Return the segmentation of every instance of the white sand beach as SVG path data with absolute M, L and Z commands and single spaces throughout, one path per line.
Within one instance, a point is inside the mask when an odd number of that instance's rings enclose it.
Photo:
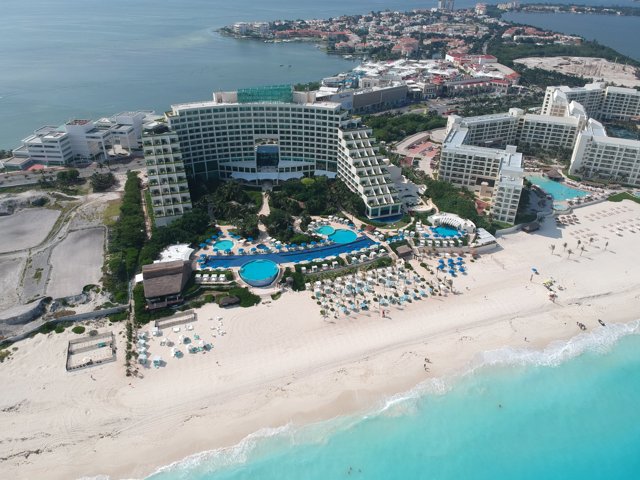
M 501 248 L 469 264 L 469 274 L 453 280 L 458 294 L 425 299 L 400 309 L 390 306 L 391 318 L 381 318 L 377 311 L 325 322 L 310 292 L 286 293 L 279 300 L 247 309 L 222 310 L 211 304 L 200 309 L 193 329 L 214 345 L 213 351 L 170 359 L 170 349 L 150 340 L 150 355 L 162 354 L 167 363 L 163 368 L 143 368 L 144 379 L 124 377 L 124 338 L 120 327 L 118 362 L 71 373 L 65 371 L 66 345 L 72 333 L 40 335 L 19 343 L 10 360 L 0 364 L 0 431 L 0 468 L 5 479 L 68 478 L 105 474 L 115 478 L 141 478 L 161 467 L 198 452 L 232 445 L 261 428 L 303 424 L 375 407 L 391 395 L 408 390 L 426 379 L 451 375 L 468 367 L 479 353 L 505 346 L 539 350 L 556 340 L 567 339 L 581 333 L 575 322 L 584 322 L 588 331 L 601 328 L 597 319 L 610 323 L 637 320 L 640 309 L 640 205 L 626 201 L 619 203 L 606 202 L 575 210 L 579 223 L 559 228 L 549 219 L 536 234 L 517 233 L 499 238 Z M 543 282 L 551 277 L 562 288 L 555 303 L 550 300 Z M 213 338 L 211 328 L 222 315 L 225 335 Z M 574 253 L 569 257 L 562 244 L 566 241 Z M 532 277 L 532 266 L 541 273 Z M 587 248 L 581 253 L 577 240 Z

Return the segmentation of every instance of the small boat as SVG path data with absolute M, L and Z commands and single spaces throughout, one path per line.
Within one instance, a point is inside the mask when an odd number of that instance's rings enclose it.
M 606 326 L 605 322 L 604 322 L 600 319 L 598 319 L 599 324 L 602 326 Z

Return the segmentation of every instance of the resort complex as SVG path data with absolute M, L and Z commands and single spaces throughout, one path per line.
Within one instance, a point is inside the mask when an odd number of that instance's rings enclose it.
M 315 92 L 294 92 L 292 86 L 275 86 L 214 93 L 213 101 L 175 105 L 166 115 L 167 126 L 178 136 L 183 161 L 188 172 L 198 177 L 232 179 L 256 185 L 276 185 L 285 180 L 317 175 L 339 178 L 366 203 L 366 213 L 369 218 L 383 218 L 400 214 L 402 205 L 386 169 L 387 161 L 380 155 L 371 130 L 362 125 L 337 103 L 315 101 Z
M 393 8 L 414 10 L 340 14 L 340 2 L 273 2 L 238 13 L 234 2 L 154 2 L 127 2 L 127 12 L 95 2 L 65 2 L 44 24 L 27 2 L 13 2 L 0 32 L 10 54 L 0 86 L 5 143 L 19 148 L 0 151 L 0 447 L 0 470 L 6 479 L 135 478 L 154 480 L 203 479 L 399 479 L 640 478 L 638 410 L 640 356 L 640 248 L 640 91 L 610 84 L 640 86 L 640 63 L 586 39 L 513 23 L 501 11 L 542 11 L 569 17 L 575 7 L 585 19 L 638 20 L 640 9 L 508 3 L 454 9 L 454 0 L 397 3 Z M 584 55 L 581 72 L 564 56 L 549 68 L 520 67 L 530 54 L 544 63 L 557 54 L 602 55 L 604 64 Z M 262 10 L 270 16 L 333 14 L 329 19 L 249 21 Z M 105 104 L 117 115 L 100 118 Z M 223 21 L 245 20 L 222 28 Z
M 515 108 L 505 113 L 462 118 L 454 115 L 449 117 L 439 165 L 439 178 L 470 189 L 482 196 L 492 197 L 491 212 L 495 219 L 509 223 L 514 223 L 523 182 L 522 154 L 517 152 L 516 148 L 555 151 L 572 151 L 569 173 L 588 178 L 609 180 L 640 186 L 640 141 L 607 136 L 604 126 L 589 115 L 620 119 L 638 115 L 638 101 L 640 94 L 637 90 L 605 87 L 599 84 L 589 84 L 582 88 L 548 87 L 541 114 L 531 114 Z

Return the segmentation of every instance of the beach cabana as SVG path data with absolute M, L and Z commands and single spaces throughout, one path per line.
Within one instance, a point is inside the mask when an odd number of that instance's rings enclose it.
M 153 357 L 153 366 L 156 368 L 158 368 L 162 366 L 163 360 L 162 362 L 162 357 L 158 355 L 157 355 Z

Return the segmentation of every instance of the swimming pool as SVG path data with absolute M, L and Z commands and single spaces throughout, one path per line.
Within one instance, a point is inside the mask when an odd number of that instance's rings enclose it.
M 325 225 L 320 227 L 315 231 L 319 234 L 328 236 L 333 234 L 335 231 L 335 229 L 329 225 Z
M 338 229 L 332 234 L 327 238 L 332 241 L 336 243 L 344 244 L 352 242 L 356 240 L 357 234 L 351 230 L 345 229 Z
M 213 250 L 218 250 L 223 251 L 232 249 L 234 245 L 234 242 L 230 240 L 222 240 L 215 242 L 213 245 Z
M 552 196 L 555 201 L 566 201 L 573 198 L 587 196 L 588 192 L 567 186 L 563 183 L 550 180 L 542 176 L 536 175 L 532 176 L 526 177 L 531 183 L 538 186 L 548 194 Z
M 260 254 L 260 259 L 268 259 L 278 264 L 285 263 L 294 263 L 302 261 L 312 261 L 318 258 L 325 258 L 331 256 L 337 256 L 341 254 L 356 251 L 363 248 L 368 248 L 378 243 L 366 236 L 362 236 L 350 243 L 340 244 L 336 243 L 311 249 L 291 251 L 292 252 L 279 252 Z M 244 255 L 231 255 L 217 256 L 211 255 L 206 257 L 206 261 L 201 268 L 225 268 L 240 267 L 247 263 L 248 258 Z
M 242 279 L 251 286 L 262 287 L 270 285 L 276 278 L 279 272 L 279 268 L 277 264 L 270 260 L 261 259 L 257 260 L 254 260 L 244 264 L 239 270 L 239 274 Z
M 459 233 L 458 229 L 457 229 L 453 227 L 441 225 L 434 228 L 433 229 L 434 233 L 438 234 L 441 237 L 453 237 L 458 235 Z

